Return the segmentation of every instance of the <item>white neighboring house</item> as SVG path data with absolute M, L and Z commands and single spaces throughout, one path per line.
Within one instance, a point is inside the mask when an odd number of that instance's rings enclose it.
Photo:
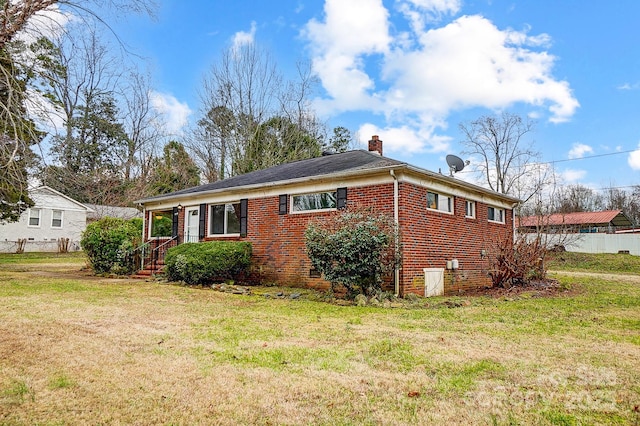
M 58 251 L 58 240 L 69 238 L 68 251 L 80 250 L 81 233 L 86 229 L 88 213 L 94 212 L 91 208 L 47 186 L 42 186 L 30 190 L 30 196 L 35 204 L 22 214 L 18 222 L 0 224 L 0 252 L 17 252 L 19 240 L 26 240 L 23 250 L 33 252 L 40 251 Z
M 92 204 L 84 204 L 91 209 L 87 215 L 87 224 L 107 217 L 119 218 L 127 220 L 135 218 L 143 218 L 143 215 L 141 211 L 133 207 L 125 207 L 104 205 Z

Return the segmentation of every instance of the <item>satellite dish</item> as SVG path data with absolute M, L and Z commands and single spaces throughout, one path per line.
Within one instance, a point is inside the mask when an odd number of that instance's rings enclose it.
M 465 165 L 469 165 L 469 161 L 465 162 L 460 158 L 454 155 L 447 155 L 446 158 L 447 163 L 449 167 L 450 172 L 450 176 L 453 176 L 453 174 L 460 171 L 464 169 Z

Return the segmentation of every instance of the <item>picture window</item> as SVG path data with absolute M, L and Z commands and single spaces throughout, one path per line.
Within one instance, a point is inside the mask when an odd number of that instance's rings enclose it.
M 322 210 L 335 209 L 337 206 L 337 199 L 336 192 L 317 192 L 319 193 L 304 194 L 292 196 L 292 212 L 300 212 L 316 210 Z
M 226 204 L 212 205 L 210 209 L 210 225 L 211 235 L 235 235 L 240 233 L 240 222 L 241 206 L 239 202 L 237 203 L 230 203 Z

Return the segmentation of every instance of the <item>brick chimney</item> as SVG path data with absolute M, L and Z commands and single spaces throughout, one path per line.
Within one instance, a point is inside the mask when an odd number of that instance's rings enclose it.
M 383 141 L 379 139 L 379 135 L 373 135 L 371 140 L 368 141 L 368 150 L 371 152 L 376 152 L 380 155 L 382 156 L 383 152 L 382 143 Z

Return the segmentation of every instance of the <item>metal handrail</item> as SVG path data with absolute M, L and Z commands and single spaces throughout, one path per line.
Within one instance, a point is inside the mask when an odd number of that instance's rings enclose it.
M 133 258 L 133 262 L 135 270 L 138 270 L 144 267 L 144 260 L 146 256 L 146 252 L 150 247 L 150 243 L 148 242 L 140 245 L 125 252 L 124 255 L 125 259 Z
M 158 260 L 164 260 L 164 256 L 167 249 L 173 246 L 173 242 L 176 242 L 175 246 L 179 244 L 179 236 L 175 236 L 157 246 L 152 249 L 151 254 L 151 274 L 154 275 L 157 268 Z M 172 244 L 170 247 L 166 247 L 170 245 Z

